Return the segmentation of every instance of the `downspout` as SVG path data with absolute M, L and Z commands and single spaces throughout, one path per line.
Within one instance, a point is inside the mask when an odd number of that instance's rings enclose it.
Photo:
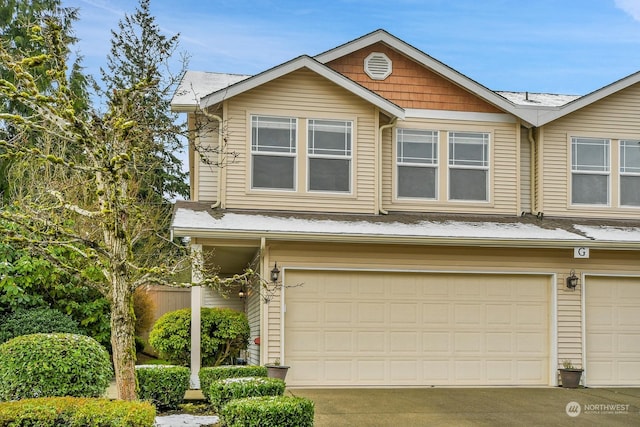
M 378 209 L 379 213 L 384 215 L 388 215 L 388 211 L 384 210 L 382 206 L 383 205 L 382 200 L 383 196 L 382 185 L 382 149 L 383 131 L 389 128 L 393 128 L 398 117 L 394 117 L 391 122 L 385 125 L 380 126 L 379 131 L 378 155 L 377 168 L 377 175 L 376 180 L 378 184 Z
M 211 209 L 216 209 L 221 205 L 222 189 L 223 184 L 222 175 L 222 169 L 221 165 L 222 159 L 222 152 L 221 145 L 223 138 L 223 133 L 222 126 L 223 120 L 220 116 L 213 114 L 208 113 L 202 110 L 205 116 L 218 122 L 218 148 L 217 153 L 218 159 L 217 163 L 218 167 L 218 179 L 217 194 L 217 198 L 216 202 L 211 205 Z
M 537 191 L 536 179 L 537 173 L 537 167 L 536 156 L 537 152 L 536 147 L 536 142 L 534 136 L 534 127 L 530 127 L 528 130 L 528 138 L 530 145 L 530 205 L 531 213 L 536 215 L 537 201 L 536 197 Z

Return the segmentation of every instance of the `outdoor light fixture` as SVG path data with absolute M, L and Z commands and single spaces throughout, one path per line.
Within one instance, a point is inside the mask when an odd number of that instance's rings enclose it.
M 573 269 L 570 271 L 570 275 L 566 278 L 566 284 L 567 288 L 574 289 L 575 289 L 579 282 L 579 277 L 575 275 L 575 271 Z
M 274 264 L 274 268 L 272 269 L 270 273 L 271 275 L 270 277 L 272 282 L 275 283 L 278 281 L 279 277 L 280 271 L 277 266 L 277 262 L 275 263 Z
M 238 294 L 239 298 L 242 299 L 246 298 L 247 294 L 246 290 L 245 290 L 244 286 L 242 286 L 239 291 Z

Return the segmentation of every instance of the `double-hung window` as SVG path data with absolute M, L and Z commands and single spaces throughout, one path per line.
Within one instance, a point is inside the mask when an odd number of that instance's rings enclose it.
M 309 119 L 308 124 L 308 191 L 320 191 L 349 193 L 351 189 L 352 145 L 353 125 L 352 121 Z
M 620 206 L 640 206 L 640 141 L 636 140 L 620 140 Z
M 433 199 L 437 199 L 438 173 L 438 132 L 421 130 L 397 129 L 397 193 L 398 197 Z
M 571 184 L 571 200 L 572 204 L 609 205 L 610 145 L 610 140 L 601 138 L 591 138 L 573 137 L 571 141 L 571 171 L 572 175 Z
M 252 116 L 251 120 L 252 134 L 251 139 L 252 173 L 251 181 L 253 189 L 270 189 L 295 190 L 296 162 L 297 119 L 284 117 Z
M 448 148 L 449 200 L 482 201 L 488 201 L 489 175 L 490 166 L 489 153 L 490 134 L 482 132 L 450 132 Z

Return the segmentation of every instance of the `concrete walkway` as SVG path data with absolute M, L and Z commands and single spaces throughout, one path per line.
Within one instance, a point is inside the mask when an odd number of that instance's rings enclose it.
M 306 397 L 315 401 L 315 426 L 364 426 L 368 427 L 385 426 L 571 426 L 640 426 L 640 388 L 614 389 L 567 389 L 551 388 L 430 388 L 408 389 L 288 389 L 286 394 Z

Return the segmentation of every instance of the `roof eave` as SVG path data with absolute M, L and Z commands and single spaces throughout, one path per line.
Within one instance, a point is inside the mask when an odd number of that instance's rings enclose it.
M 429 237 L 421 236 L 417 237 L 397 235 L 373 235 L 338 233 L 304 233 L 261 230 L 220 230 L 173 227 L 173 232 L 176 237 L 193 237 L 215 239 L 224 239 L 253 240 L 265 237 L 271 240 L 281 240 L 326 243 L 392 244 L 413 245 L 464 246 L 490 247 L 531 248 L 545 249 L 582 247 L 587 246 L 594 249 L 615 250 L 638 250 L 638 242 L 624 241 L 596 241 L 588 239 L 510 239 L 466 237 Z

